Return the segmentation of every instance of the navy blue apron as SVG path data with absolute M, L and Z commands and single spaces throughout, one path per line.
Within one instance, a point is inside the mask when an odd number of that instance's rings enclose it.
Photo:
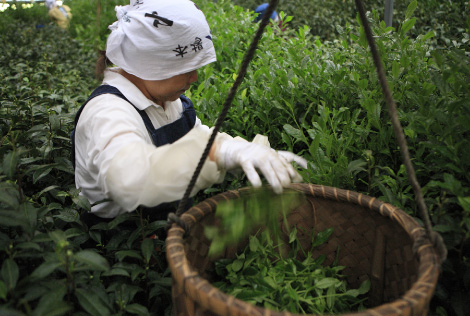
M 85 103 L 81 106 L 77 112 L 74 123 L 76 129 L 79 118 L 84 108 L 89 101 L 95 97 L 104 94 L 112 94 L 130 103 L 141 116 L 150 135 L 155 146 L 160 146 L 173 143 L 189 132 L 194 126 L 196 119 L 196 113 L 191 100 L 182 94 L 180 97 L 183 107 L 183 112 L 181 118 L 171 123 L 156 129 L 155 129 L 146 112 L 137 108 L 115 87 L 108 85 L 102 85 L 95 89 Z M 167 218 L 168 213 L 176 211 L 179 201 L 164 203 L 151 208 L 145 207 L 139 207 L 144 217 L 150 221 L 163 220 Z M 99 217 L 89 212 L 82 214 L 81 219 L 90 227 L 98 223 L 105 221 L 107 222 L 113 220 Z M 71 160 L 75 169 L 75 128 L 71 134 L 72 147 L 71 154 Z M 192 205 L 192 199 L 189 199 L 187 209 Z

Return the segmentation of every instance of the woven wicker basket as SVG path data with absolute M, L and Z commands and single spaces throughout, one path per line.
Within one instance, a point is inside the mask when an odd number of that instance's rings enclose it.
M 336 249 L 340 246 L 338 265 L 346 266 L 344 273 L 350 286 L 357 288 L 363 280 L 370 279 L 371 285 L 368 301 L 371 307 L 363 312 L 351 315 L 426 315 L 438 279 L 439 269 L 438 258 L 431 244 L 425 244 L 419 247 L 416 256 L 412 250 L 413 243 L 424 234 L 424 229 L 411 217 L 398 208 L 371 197 L 355 192 L 328 187 L 308 184 L 292 184 L 289 189 L 301 191 L 306 195 L 307 202 L 289 213 L 287 219 L 290 226 L 304 227 L 308 232 L 314 228 L 317 232 L 332 227 L 334 231 L 328 242 L 313 251 L 314 255 L 324 254 L 327 258 L 325 264 L 331 264 L 337 255 Z M 204 226 L 216 223 L 214 212 L 219 201 L 239 198 L 239 191 L 228 191 L 200 203 L 183 214 L 182 219 L 191 227 L 189 237 L 183 238 L 184 230 L 175 224 L 169 230 L 166 242 L 167 256 L 173 279 L 173 303 L 176 316 L 209 315 L 229 316 L 256 315 L 284 316 L 293 314 L 286 312 L 276 312 L 249 304 L 224 293 L 210 284 L 209 280 L 214 263 L 207 257 L 210 241 L 204 236 Z M 304 249 L 309 249 L 310 235 L 306 236 L 298 235 Z M 223 257 L 232 258 L 238 249 L 227 249 Z

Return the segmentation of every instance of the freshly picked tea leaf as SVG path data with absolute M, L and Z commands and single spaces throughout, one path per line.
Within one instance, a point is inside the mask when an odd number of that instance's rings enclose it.
M 298 191 L 287 189 L 281 194 L 275 194 L 268 186 L 251 190 L 240 191 L 240 198 L 225 201 L 218 204 L 215 215 L 221 220 L 218 226 L 206 226 L 205 233 L 208 238 L 212 240 L 209 255 L 215 255 L 219 254 L 228 247 L 237 243 L 248 236 L 257 227 L 263 227 L 272 234 L 274 240 L 277 240 L 280 235 L 280 220 L 286 216 L 286 214 L 300 205 L 305 201 L 304 194 Z
M 364 305 L 370 288 L 370 280 L 365 280 L 357 289 L 351 288 L 342 272 L 345 267 L 336 264 L 335 262 L 328 266 L 323 264 L 323 256 L 313 256 L 313 250 L 327 242 L 333 231 L 332 227 L 316 233 L 312 229 L 311 238 L 316 242 L 309 251 L 302 256 L 298 256 L 300 250 L 296 245 L 300 244 L 298 237 L 298 232 L 295 228 L 291 230 L 288 244 L 291 250 L 286 256 L 278 252 L 281 245 L 272 240 L 270 234 L 265 231 L 261 231 L 249 237 L 249 243 L 232 259 L 222 259 L 214 261 L 217 275 L 213 284 L 223 292 L 239 299 L 255 305 L 276 311 L 284 311 L 297 314 L 329 315 L 356 312 L 365 309 Z

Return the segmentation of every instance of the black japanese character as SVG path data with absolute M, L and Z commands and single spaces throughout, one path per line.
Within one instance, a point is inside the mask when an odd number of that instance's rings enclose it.
M 147 13 L 146 12 L 145 17 L 151 17 L 155 19 L 153 23 L 154 26 L 158 28 L 158 25 L 171 26 L 173 25 L 173 21 L 157 15 L 159 14 L 155 11 L 154 10 L 151 14 Z
M 187 53 L 186 51 L 187 47 L 187 46 L 182 47 L 181 45 L 177 45 L 179 46 L 174 50 L 173 51 L 178 53 L 174 56 L 181 56 L 183 59 L 185 53 L 186 55 Z
M 122 20 L 125 22 L 130 23 L 131 21 L 130 17 L 127 15 L 127 11 L 122 17 Z
M 192 50 L 194 50 L 196 52 L 203 49 L 202 42 L 201 38 L 197 37 L 196 36 L 195 41 L 193 44 L 189 44 L 193 47 Z

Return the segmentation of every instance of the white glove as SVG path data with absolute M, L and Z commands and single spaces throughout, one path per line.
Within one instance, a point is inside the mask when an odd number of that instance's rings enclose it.
M 302 178 L 290 163 L 294 161 L 304 168 L 307 168 L 307 161 L 304 159 L 290 152 L 282 151 L 276 151 L 266 146 L 261 145 L 244 141 L 230 140 L 225 140 L 218 143 L 215 152 L 215 160 L 219 168 L 230 170 L 241 167 L 254 187 L 260 187 L 262 183 L 260 178 L 256 170 L 257 169 L 261 172 L 273 188 L 274 192 L 281 193 L 284 187 L 288 185 L 292 182 L 300 182 Z

